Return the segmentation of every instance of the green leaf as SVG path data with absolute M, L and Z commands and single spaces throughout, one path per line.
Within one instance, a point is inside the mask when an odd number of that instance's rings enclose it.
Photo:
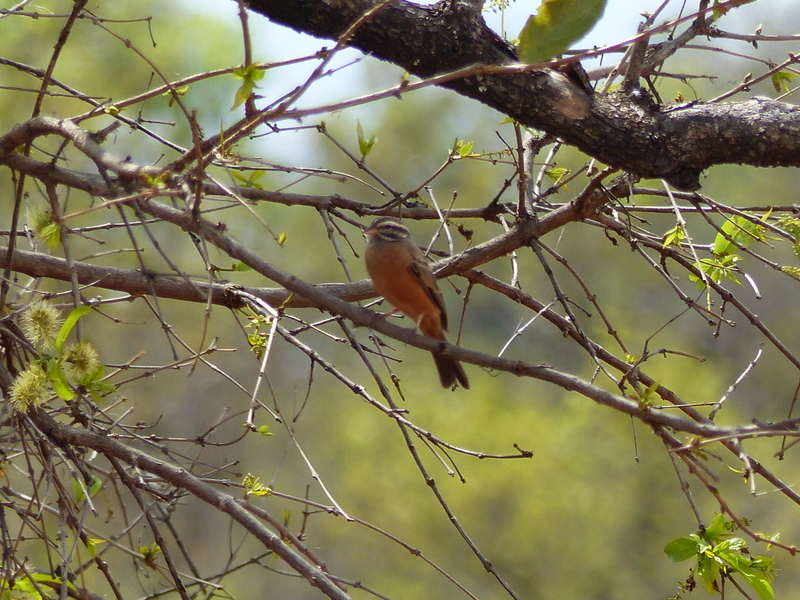
M 774 591 L 771 584 L 773 570 L 773 562 L 771 558 L 763 556 L 750 557 L 746 550 L 746 542 L 740 538 L 732 538 L 730 551 L 721 547 L 719 551 L 715 547 L 715 553 L 721 559 L 730 565 L 729 572 L 732 575 L 738 574 L 745 578 L 763 600 L 774 600 Z
M 681 562 L 696 556 L 699 549 L 698 544 L 694 539 L 687 537 L 681 537 L 672 541 L 665 546 L 664 551 L 671 562 Z
M 746 576 L 750 584 L 762 600 L 775 600 L 775 594 L 771 583 L 767 578 L 763 577 Z
M 737 245 L 747 248 L 753 241 L 764 241 L 765 227 L 742 216 L 737 216 L 731 219 L 727 219 L 720 229 L 722 231 L 716 235 L 714 243 L 713 253 L 718 256 L 737 253 L 738 249 Z M 766 214 L 763 218 L 764 220 L 770 215 Z
M 97 547 L 102 544 L 107 543 L 107 540 L 100 538 L 89 538 L 84 540 L 84 545 L 87 549 L 91 557 L 96 558 L 97 554 Z
M 708 552 L 711 548 L 711 546 L 705 538 L 697 534 L 693 533 L 688 536 L 690 539 L 694 540 L 697 545 L 698 553 L 703 553 Z
M 140 174 L 141 179 L 149 186 L 156 189 L 161 190 L 166 189 L 166 182 L 172 174 L 170 171 L 166 170 L 160 173 L 160 174 L 152 176 L 145 174 Z
M 31 577 L 21 576 L 15 579 L 13 587 L 7 588 L 8 581 L 0 578 L 0 585 L 5 586 L 6 591 L 0 597 L 4 600 L 10 598 L 17 600 L 42 600 L 42 595 L 38 592 L 43 588 L 40 584 L 44 583 L 49 584 L 55 588 L 65 585 L 70 589 L 77 593 L 77 588 L 73 583 L 42 573 L 34 573 Z
M 180 96 L 184 96 L 189 90 L 189 85 L 177 88 L 168 90 L 161 95 L 169 98 L 168 105 L 170 108 L 174 105 L 176 98 Z
M 780 269 L 782 272 L 792 277 L 797 280 L 800 280 L 800 268 L 792 266 L 781 266 Z
M 605 8 L 606 0 L 544 0 L 538 9 L 537 14 L 530 17 L 520 34 L 519 54 L 522 61 L 529 64 L 541 62 L 562 54 L 575 42 L 588 33 L 601 17 Z
M 65 320 L 56 337 L 55 346 L 56 349 L 59 354 L 63 354 L 63 346 L 67 338 L 79 319 L 91 311 L 91 307 L 83 305 L 72 310 Z
M 793 251 L 796 256 L 800 257 L 800 219 L 792 216 L 784 216 L 777 220 L 777 225 L 792 237 L 794 241 L 793 246 Z
M 242 81 L 242 85 L 236 90 L 234 103 L 231 108 L 233 110 L 245 102 L 251 95 L 257 86 L 257 82 L 261 80 L 265 75 L 265 71 L 261 69 L 255 64 L 251 64 L 244 67 L 240 67 L 233 70 L 233 76 Z
M 90 498 L 94 498 L 101 489 L 102 487 L 102 479 L 94 475 L 93 474 L 91 483 L 88 488 Z
M 86 498 L 84 490 L 88 492 L 90 498 L 94 498 L 102 487 L 102 480 L 96 476 L 92 476 L 92 481 L 88 484 L 84 482 L 84 486 L 76 480 L 73 480 L 74 488 L 75 489 L 76 503 L 79 504 L 83 502 Z
M 68 581 L 65 582 L 63 579 L 50 575 L 46 573 L 35 573 L 31 575 L 31 580 L 40 583 L 48 583 L 53 584 L 59 586 L 64 584 L 72 590 L 76 592 L 78 591 L 77 587 L 72 583 Z
M 730 535 L 735 528 L 733 522 L 727 522 L 722 514 L 717 514 L 709 525 L 699 534 L 694 534 L 674 540 L 667 545 L 664 550 L 671 562 L 679 562 L 697 555 L 697 563 L 695 572 L 708 592 L 714 594 L 719 593 L 720 576 L 732 577 L 737 576 L 743 577 L 763 600 L 775 600 L 774 591 L 771 584 L 774 573 L 774 560 L 766 556 L 752 556 L 748 551 L 746 541 L 742 538 Z
M 96 381 L 85 385 L 87 390 L 95 401 L 99 403 L 102 401 L 103 397 L 113 392 L 117 389 L 116 385 L 110 382 L 104 381 Z
M 704 272 L 707 278 L 716 283 L 721 283 L 726 278 L 741 286 L 741 283 L 736 275 L 738 271 L 736 264 L 742 260 L 741 257 L 735 254 L 723 254 L 722 256 L 712 259 L 707 258 L 701 259 L 700 263 L 694 265 Z M 699 290 L 705 289 L 705 284 L 701 278 L 690 272 L 689 279 L 697 284 Z
M 637 387 L 636 391 L 638 396 L 640 410 L 644 410 L 649 406 L 653 405 L 653 401 L 656 391 L 660 384 L 658 381 L 655 381 L 643 391 L 640 391 Z
M 783 229 L 788 233 L 794 237 L 796 241 L 800 238 L 800 219 L 792 216 L 783 216 L 778 220 L 777 225 Z
M 51 250 L 55 248 L 59 245 L 60 241 L 61 230 L 57 223 L 49 223 L 43 227 L 39 232 L 39 236 L 48 246 Z
M 230 109 L 233 110 L 239 106 L 245 103 L 250 96 L 253 90 L 252 84 L 244 83 L 236 90 L 233 104 Z
M 357 122 L 357 126 L 356 130 L 357 134 L 360 155 L 362 162 L 372 150 L 377 142 L 377 138 L 374 134 L 367 140 L 359 120 Z
M 719 573 L 719 565 L 714 557 L 704 555 L 698 560 L 697 571 L 707 592 L 714 594 L 719 592 L 718 587 L 717 580 Z
M 258 180 L 264 176 L 266 172 L 264 171 L 252 171 L 247 178 L 244 174 L 237 172 L 232 173 L 234 179 L 244 187 L 248 187 L 256 189 L 263 190 L 264 188 L 262 184 L 258 183 Z
M 74 399 L 75 395 L 68 383 L 62 367 L 62 359 L 50 359 L 47 364 L 46 374 L 57 395 L 63 400 L 68 401 Z
M 26 600 L 35 599 L 40 600 L 42 597 L 37 590 L 32 580 L 26 577 L 22 577 L 16 581 L 12 589 L 16 594 L 7 596 L 11 598 Z
M 712 542 L 721 538 L 727 531 L 726 523 L 725 522 L 724 517 L 721 513 L 716 515 L 712 522 L 705 530 L 705 538 Z
M 794 73 L 783 71 L 772 73 L 771 80 L 774 88 L 777 93 L 783 91 L 786 93 L 790 93 L 791 91 L 788 84 L 798 76 Z
M 457 140 L 454 145 L 453 149 L 451 150 L 451 154 L 459 157 L 460 158 L 464 158 L 472 154 L 474 146 L 474 142 L 470 141 L 461 140 Z
M 261 81 L 266 72 L 255 64 L 251 64 L 244 67 L 234 68 L 233 73 L 235 78 L 245 81 L 249 80 L 255 82 Z
M 569 191 L 569 187 L 565 184 L 561 184 L 570 174 L 570 170 L 566 168 L 560 167 L 558 168 L 546 168 L 544 172 L 546 176 L 554 182 L 554 186 L 561 186 L 565 190 Z
M 259 481 L 261 479 L 249 473 L 243 478 L 243 485 L 246 497 L 253 495 L 256 496 L 268 496 L 272 494 L 272 489 L 264 485 Z
M 156 560 L 161 553 L 161 549 L 159 545 L 155 542 L 149 546 L 140 545 L 138 549 L 140 554 L 144 560 L 149 566 L 153 566 L 154 561 Z
M 675 227 L 669 230 L 664 234 L 662 246 L 665 248 L 669 246 L 673 246 L 680 247 L 681 243 L 686 237 L 685 231 L 682 225 L 678 224 Z

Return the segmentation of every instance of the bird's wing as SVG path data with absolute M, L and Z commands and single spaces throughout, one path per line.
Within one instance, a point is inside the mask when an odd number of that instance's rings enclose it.
M 440 314 L 442 329 L 446 331 L 448 329 L 446 309 L 443 296 L 431 269 L 420 252 L 420 255 L 415 256 L 410 266 L 410 270 L 420 282 L 428 295 L 440 310 Z

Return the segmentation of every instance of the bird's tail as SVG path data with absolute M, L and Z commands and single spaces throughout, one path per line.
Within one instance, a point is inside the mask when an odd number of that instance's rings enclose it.
M 443 387 L 453 389 L 459 384 L 465 389 L 469 389 L 469 381 L 465 372 L 462 366 L 458 361 L 451 357 L 433 353 L 433 356 L 439 375 L 441 383 Z

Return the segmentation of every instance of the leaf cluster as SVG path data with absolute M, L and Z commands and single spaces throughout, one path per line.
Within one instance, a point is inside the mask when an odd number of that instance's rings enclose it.
M 694 558 L 696 559 L 695 575 L 699 577 L 705 589 L 712 594 L 720 593 L 724 586 L 725 580 L 740 577 L 756 592 L 761 600 L 775 600 L 775 595 L 772 585 L 774 570 L 773 559 L 767 556 L 753 556 L 749 553 L 746 542 L 743 538 L 734 536 L 731 532 L 735 527 L 735 523 L 725 521 L 723 514 L 718 514 L 709 526 L 697 533 L 671 541 L 664 549 L 671 562 L 680 562 Z
M 57 312 L 43 300 L 28 307 L 22 315 L 23 327 L 31 341 L 37 345 L 40 352 L 39 357 L 17 376 L 12 386 L 10 401 L 22 413 L 47 401 L 50 389 L 62 400 L 70 401 L 76 398 L 78 388 L 88 393 L 97 401 L 117 388 L 103 379 L 106 370 L 97 357 L 97 353 L 88 341 L 82 340 L 70 345 L 65 343 L 80 319 L 92 310 L 89 306 L 81 306 L 70 311 L 62 323 Z

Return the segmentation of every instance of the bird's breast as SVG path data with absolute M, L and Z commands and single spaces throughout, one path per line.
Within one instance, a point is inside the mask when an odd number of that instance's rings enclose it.
M 412 257 L 406 248 L 391 248 L 369 245 L 365 251 L 365 262 L 368 273 L 377 291 L 393 306 L 413 321 L 423 334 L 441 340 L 444 336 L 441 323 L 441 311 L 432 299 L 429 291 L 411 268 Z

